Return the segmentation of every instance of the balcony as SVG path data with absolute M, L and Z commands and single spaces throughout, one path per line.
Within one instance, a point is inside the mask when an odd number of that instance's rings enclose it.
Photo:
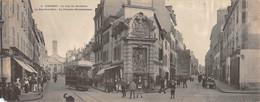
M 94 52 L 102 48 L 102 44 L 98 43 L 96 43 L 92 45 L 92 51 Z

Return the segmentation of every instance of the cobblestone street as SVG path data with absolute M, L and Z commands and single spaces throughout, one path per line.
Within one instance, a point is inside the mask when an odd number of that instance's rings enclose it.
M 168 102 L 217 102 L 258 102 L 260 99 L 259 100 L 260 95 L 258 94 L 234 94 L 222 93 L 215 89 L 207 89 L 200 87 L 202 86 L 195 81 L 193 82 L 188 82 L 188 88 L 177 88 L 176 90 L 176 94 L 175 99 L 170 99 L 170 89 L 169 91 L 168 89 L 166 94 L 160 93 L 147 93 L 143 95 L 145 97 L 141 98 L 133 99 L 129 99 L 129 93 L 127 93 L 127 97 L 122 99 L 121 94 L 122 93 L 117 93 L 115 92 L 110 94 L 94 89 L 93 88 L 88 91 L 77 91 L 73 89 L 65 87 L 64 85 L 64 81 L 65 81 L 63 77 L 59 77 L 59 78 L 56 84 L 51 80 L 47 89 L 43 96 L 43 98 L 39 100 L 37 100 L 38 102 L 49 101 L 65 101 L 64 97 L 63 99 L 63 94 L 66 93 L 69 95 L 73 96 L 75 98 L 76 102 L 125 102 L 157 102 L 161 101 Z

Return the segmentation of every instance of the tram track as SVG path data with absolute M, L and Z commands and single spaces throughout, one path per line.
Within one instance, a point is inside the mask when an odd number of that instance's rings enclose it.
M 80 92 L 86 95 L 99 102 L 103 102 L 102 101 L 88 94 L 84 92 Z
M 71 89 L 67 89 L 69 90 L 81 100 L 84 102 L 87 102 L 83 99 Z
M 67 89 L 69 90 L 81 100 L 84 102 L 88 102 L 81 97 L 81 96 L 76 93 L 76 92 L 80 92 L 84 94 L 85 95 L 86 95 L 92 99 L 97 101 L 98 102 L 102 102 L 102 101 L 84 92 L 80 91 L 75 91 L 72 89 Z

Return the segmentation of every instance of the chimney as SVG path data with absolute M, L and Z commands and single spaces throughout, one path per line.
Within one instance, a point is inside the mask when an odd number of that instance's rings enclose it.
M 58 54 L 57 51 L 57 41 L 55 40 L 52 41 L 53 51 L 53 55 L 57 55 Z

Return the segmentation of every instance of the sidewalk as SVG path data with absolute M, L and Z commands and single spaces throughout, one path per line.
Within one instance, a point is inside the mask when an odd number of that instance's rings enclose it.
M 225 93 L 229 93 L 244 94 L 260 94 L 260 90 L 240 90 L 230 86 L 231 85 L 229 85 L 218 80 L 215 80 L 216 84 L 216 88 L 221 92 Z
M 42 98 L 44 93 L 45 93 L 45 89 L 47 88 L 49 83 L 47 83 L 49 82 L 45 83 L 43 87 L 44 87 L 43 92 L 41 93 L 36 92 L 22 93 L 21 94 L 19 97 L 20 99 L 20 101 L 31 101 L 36 100 Z

